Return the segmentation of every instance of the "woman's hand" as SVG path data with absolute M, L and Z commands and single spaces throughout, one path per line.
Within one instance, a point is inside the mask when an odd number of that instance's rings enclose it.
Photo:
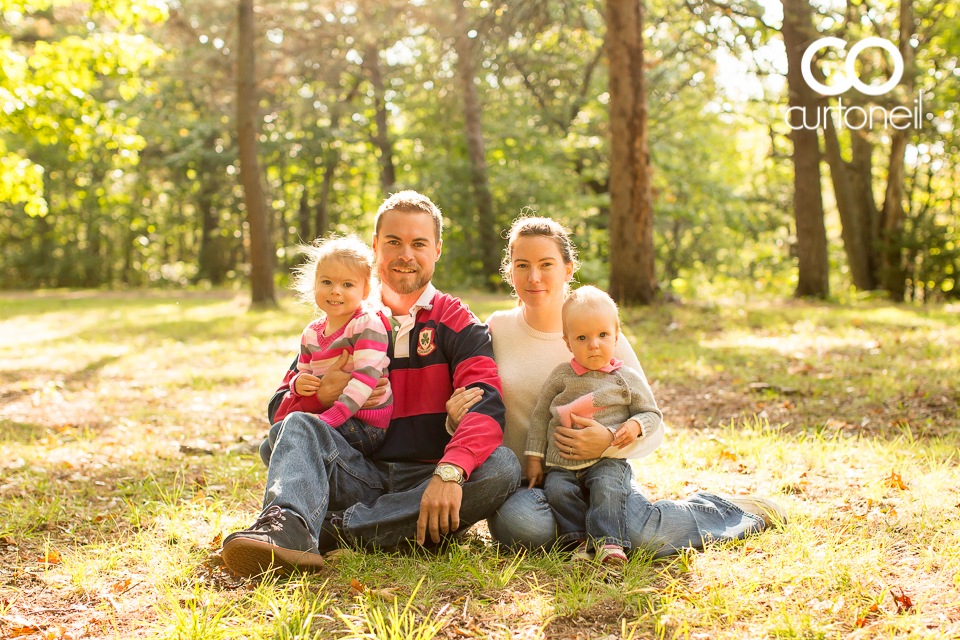
M 542 458 L 528 455 L 526 458 L 526 475 L 529 480 L 528 488 L 532 489 L 543 484 L 544 474 Z
M 464 416 L 472 406 L 479 402 L 483 395 L 483 390 L 478 388 L 457 388 L 445 405 L 448 416 L 448 423 L 455 429 Z
M 557 427 L 554 436 L 561 458 L 572 460 L 590 460 L 598 458 L 610 445 L 613 439 L 613 434 L 605 427 L 597 421 L 571 414 L 571 420 L 578 428 Z

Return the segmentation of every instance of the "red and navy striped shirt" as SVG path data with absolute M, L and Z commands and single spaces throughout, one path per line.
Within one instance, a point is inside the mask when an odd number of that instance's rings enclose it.
M 373 456 L 377 460 L 391 461 L 446 462 L 462 467 L 467 477 L 502 443 L 505 411 L 501 395 L 501 383 L 493 357 L 492 341 L 488 327 L 480 322 L 461 300 L 436 291 L 428 304 L 418 309 L 413 329 L 404 336 L 408 349 L 397 349 L 396 340 L 392 338 L 387 354 L 390 360 L 389 375 L 394 400 L 392 417 L 383 447 Z M 446 430 L 446 402 L 456 387 L 482 388 L 483 397 L 463 418 L 452 437 Z M 272 422 L 278 407 L 290 390 L 289 381 L 297 371 L 295 362 L 269 404 L 268 414 Z

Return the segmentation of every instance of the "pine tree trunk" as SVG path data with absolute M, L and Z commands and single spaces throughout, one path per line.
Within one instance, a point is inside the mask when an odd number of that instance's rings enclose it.
M 811 7 L 806 0 L 783 0 L 784 17 L 782 30 L 788 63 L 787 77 L 792 131 L 794 175 L 794 212 L 797 230 L 798 280 L 795 296 L 827 297 L 829 293 L 829 265 L 822 199 L 818 130 L 805 128 L 803 113 L 794 107 L 805 108 L 808 122 L 815 123 L 818 101 L 812 89 L 808 87 L 801 74 L 801 58 L 814 33 Z
M 456 15 L 455 36 L 455 47 L 457 54 L 457 74 L 461 89 L 464 118 L 464 129 L 468 150 L 473 198 L 477 208 L 477 227 L 486 288 L 495 289 L 499 281 L 500 255 L 500 244 L 489 184 L 481 117 L 482 110 L 476 84 L 475 40 L 468 37 L 469 28 L 466 10 L 461 0 L 453 0 Z
M 396 173 L 393 154 L 392 143 L 389 137 L 388 120 L 385 96 L 385 87 L 379 60 L 379 45 L 375 43 L 367 47 L 364 55 L 363 66 L 367 69 L 374 92 L 376 133 L 373 138 L 380 152 L 379 161 L 381 169 L 381 183 L 384 199 L 394 190 L 396 183 Z
M 824 132 L 826 156 L 830 169 L 830 174 L 842 227 L 842 238 L 854 286 L 862 291 L 875 289 L 876 284 L 871 266 L 872 245 L 868 242 L 870 221 L 866 214 L 868 204 L 862 200 L 863 194 L 858 185 L 858 176 L 851 164 L 843 160 L 836 130 L 832 118 L 827 118 Z M 858 132 L 851 132 L 851 136 L 858 137 Z
M 611 147 L 609 190 L 610 194 L 610 293 L 621 304 L 652 304 L 659 291 L 655 273 L 653 234 L 653 218 L 652 173 L 648 136 L 648 117 L 644 71 L 643 6 L 641 0 L 606 0 L 606 46 L 609 63 L 609 111 Z
M 254 55 L 255 47 L 255 33 L 253 0 L 238 0 L 238 23 L 239 27 L 237 77 L 237 138 L 247 220 L 249 227 L 252 307 L 276 307 L 273 277 L 273 260 L 266 206 L 257 155 L 258 140 L 256 83 Z
M 906 274 L 903 267 L 902 237 L 905 219 L 904 201 L 904 155 L 908 141 L 908 130 L 895 130 L 891 137 L 891 146 L 885 195 L 880 218 L 882 254 L 881 276 L 884 286 L 893 301 L 903 301 L 906 290 Z M 909 97 L 912 93 L 915 85 L 914 54 L 909 42 L 914 31 L 912 0 L 900 0 L 900 19 L 899 48 L 904 64 L 903 81 Z

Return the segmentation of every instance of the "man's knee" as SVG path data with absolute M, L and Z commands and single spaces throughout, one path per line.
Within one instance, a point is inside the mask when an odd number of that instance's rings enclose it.
M 276 450 L 284 439 L 291 439 L 299 447 L 314 443 L 323 451 L 336 451 L 336 445 L 334 436 L 338 434 L 314 414 L 303 412 L 293 412 L 284 418 L 280 424 L 275 439 L 272 443 L 272 449 Z

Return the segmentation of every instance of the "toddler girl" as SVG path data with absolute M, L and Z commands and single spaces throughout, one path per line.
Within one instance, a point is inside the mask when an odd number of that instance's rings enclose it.
M 363 303 L 370 293 L 374 257 L 370 247 L 353 235 L 319 240 L 301 248 L 308 258 L 294 273 L 294 285 L 300 301 L 314 306 L 324 314 L 306 326 L 302 333 L 297 371 L 285 384 L 291 390 L 275 414 L 275 424 L 294 411 L 312 412 L 341 434 L 351 446 L 368 456 L 378 451 L 384 440 L 391 416 L 393 399 L 389 389 L 376 406 L 361 410 L 388 366 L 389 323 L 378 313 L 364 309 Z M 337 402 L 326 408 L 317 398 L 321 377 L 340 361 L 345 351 L 348 359 L 341 369 L 353 376 Z M 267 446 L 271 449 L 279 429 L 272 429 Z M 267 462 L 270 452 L 262 450 L 261 454 Z
M 577 543 L 575 558 L 589 558 L 590 549 L 596 550 L 596 559 L 607 566 L 626 563 L 625 550 L 631 548 L 626 525 L 626 498 L 632 491 L 632 471 L 627 459 L 571 460 L 562 458 L 553 437 L 557 426 L 578 428 L 571 421 L 571 415 L 594 419 L 615 433 L 611 446 L 623 447 L 656 429 L 662 418 L 645 377 L 612 357 L 620 327 L 616 304 L 606 293 L 594 287 L 580 287 L 569 295 L 562 307 L 563 335 L 574 359 L 557 367 L 543 384 L 532 416 L 525 452 L 527 457 L 526 472 L 531 488 L 544 480 L 544 462 L 546 466 L 544 490 L 557 522 L 559 543 Z

